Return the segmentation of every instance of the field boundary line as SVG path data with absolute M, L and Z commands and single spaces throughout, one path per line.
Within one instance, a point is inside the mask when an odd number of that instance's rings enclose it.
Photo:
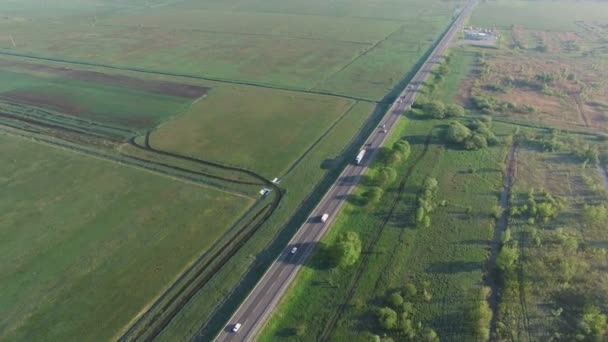
M 288 168 L 279 178 L 284 178 L 288 176 L 293 170 L 297 168 L 304 158 L 310 154 L 315 148 L 315 147 L 325 139 L 344 118 L 348 116 L 357 105 L 360 102 L 356 101 L 347 109 L 330 125 L 328 129 L 319 136 Z
M 312 91 L 314 89 L 321 86 L 326 83 L 335 76 L 336 76 L 351 66 L 358 60 L 363 57 L 364 57 L 369 53 L 375 49 L 381 44 L 385 42 L 394 34 L 400 31 L 405 25 L 405 22 L 395 30 L 383 38 L 375 42 L 369 46 L 356 56 L 346 63 L 339 69 L 321 80 L 317 81 L 313 86 L 308 89 Z
M 99 151 L 91 150 L 65 142 L 55 141 L 45 138 L 45 134 L 38 131 L 28 129 L 12 125 L 4 122 L 0 122 L 0 130 L 7 134 L 25 139 L 66 151 L 80 154 L 103 161 L 118 164 L 122 166 L 127 167 L 154 174 L 158 176 L 165 177 L 178 181 L 188 183 L 217 191 L 220 191 L 235 196 L 252 199 L 252 197 L 244 193 L 240 193 L 235 190 L 228 189 L 220 185 L 199 181 L 192 177 L 180 176 L 135 163 L 131 163 L 114 156 L 106 155 Z M 42 136 L 33 136 L 15 131 L 20 131 Z M 62 140 L 59 137 L 54 139 Z M 129 156 L 124 157 L 135 159 Z M 187 172 L 194 173 L 192 171 Z
M 222 83 L 239 85 L 286 91 L 315 95 L 320 95 L 348 99 L 364 102 L 376 103 L 381 102 L 372 99 L 362 98 L 354 96 L 343 95 L 336 93 L 310 90 L 299 88 L 293 88 L 263 83 L 252 82 L 241 80 L 233 80 L 216 77 L 200 76 L 189 74 L 166 71 L 152 70 L 141 68 L 122 66 L 73 60 L 16 53 L 4 51 L 0 51 L 0 55 L 25 58 L 37 60 L 77 65 L 104 68 L 108 69 L 126 71 L 143 73 L 147 74 L 177 77 L 217 82 Z
M 180 28 L 172 28 L 172 31 L 185 31 L 224 35 L 232 35 L 255 36 L 271 38 L 281 38 L 295 40 L 304 40 L 319 41 L 341 43 L 356 45 L 369 45 L 373 44 L 373 41 L 368 42 L 345 40 L 309 37 L 278 34 L 257 33 L 237 32 L 222 31 L 205 29 L 189 28 L 182 27 Z M 103 24 L 97 24 L 96 26 L 116 28 L 126 28 L 140 30 L 162 30 L 164 27 L 156 26 L 143 26 Z

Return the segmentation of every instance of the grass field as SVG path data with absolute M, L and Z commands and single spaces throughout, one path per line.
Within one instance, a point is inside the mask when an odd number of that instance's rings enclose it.
M 505 242 L 505 246 L 517 249 L 517 257 L 512 268 L 503 271 L 502 293 L 499 314 L 498 336 L 525 341 L 546 340 L 558 335 L 570 339 L 595 336 L 602 336 L 602 331 L 585 331 L 581 317 L 591 305 L 596 306 L 600 313 L 606 313 L 608 309 L 605 304 L 607 298 L 605 270 L 606 264 L 606 215 L 592 220 L 586 213 L 585 206 L 605 205 L 607 198 L 603 180 L 596 167 L 583 167 L 583 160 L 567 149 L 553 152 L 539 150 L 536 138 L 523 139 L 517 154 L 517 172 L 512 194 L 509 230 L 513 240 Z M 518 209 L 530 204 L 530 194 L 531 190 L 540 201 L 546 192 L 560 201 L 560 208 L 556 216 L 546 220 L 531 218 L 525 214 L 514 214 Z M 594 144 L 593 138 L 564 135 L 560 140 L 569 141 L 583 140 Z M 537 131 L 528 133 L 528 137 L 543 136 L 546 132 Z
M 494 339 L 501 340 L 534 341 L 557 340 L 604 341 L 608 333 L 607 316 L 606 267 L 606 192 L 608 184 L 603 166 L 607 160 L 605 138 L 607 113 L 604 62 L 608 51 L 605 39 L 608 5 L 598 2 L 514 2 L 499 1 L 483 3 L 473 19 L 475 24 L 499 27 L 503 34 L 503 47 L 479 56 L 476 72 L 461 93 L 463 99 L 481 97 L 482 108 L 472 100 L 471 107 L 498 118 L 522 124 L 522 133 L 517 138 L 515 179 L 507 209 L 507 230 L 502 235 L 497 261 L 498 301 Z M 484 105 L 487 100 L 495 105 Z
M 184 114 L 162 125 L 152 133 L 151 141 L 155 146 L 167 150 L 176 151 L 208 159 L 246 167 L 257 171 L 270 179 L 281 176 L 290 164 L 295 160 L 337 120 L 353 106 L 355 101 L 311 94 L 295 94 L 291 92 L 239 86 L 221 86 L 213 91 L 208 98 L 195 104 Z
M 87 17 L 13 20 L 10 16 L 3 25 L 7 36 L 0 36 L 0 52 L 98 64 L 207 77 L 217 79 L 268 85 L 289 89 L 330 91 L 346 95 L 378 100 L 397 84 L 425 52 L 439 33 L 446 28 L 457 3 L 447 5 L 440 1 L 411 0 L 406 4 L 394 0 L 371 5 L 350 1 L 336 1 L 329 4 L 318 2 L 294 1 L 289 4 L 260 1 L 232 1 L 221 3 L 214 1 L 199 1 L 169 2 L 160 7 L 138 3 L 130 7 L 112 6 L 93 18 Z
M 111 339 L 184 270 L 191 261 L 210 247 L 254 200 L 186 183 L 177 182 L 166 178 L 3 134 L 0 138 L 1 154 L 6 157 L 0 168 L 2 188 L 0 230 L 0 340 L 68 340 L 77 337 L 81 340 Z
M 188 305 L 163 333 L 158 340 L 167 341 L 184 340 L 196 335 L 203 340 L 211 339 L 218 330 L 222 328 L 234 308 L 247 292 L 237 285 L 241 281 L 245 287 L 254 285 L 265 264 L 272 261 L 277 251 L 282 251 L 292 232 L 307 218 L 306 213 L 322 193 L 310 191 L 310 184 L 320 184 L 327 187 L 341 166 L 350 159 L 353 151 L 344 150 L 348 139 L 360 131 L 373 107 L 368 103 L 358 103 L 330 132 L 308 153 L 293 170 L 284 177 L 281 183 L 288 191 L 281 206 L 265 227 L 245 245 L 239 253 Z M 269 244 L 270 240 L 277 235 L 278 229 L 288 221 L 287 232 L 279 234 L 277 243 Z M 295 215 L 295 219 L 289 219 L 307 196 L 311 197 L 302 210 Z M 259 252 L 257 259 L 252 256 Z
M 187 109 L 192 102 L 206 94 L 208 88 L 184 85 L 177 83 L 145 80 L 124 76 L 74 69 L 64 69 L 65 66 L 17 62 L 13 59 L 0 59 L 1 66 L 0 73 L 0 101 L 51 111 L 67 117 L 73 117 L 86 121 L 95 122 L 130 129 L 136 132 L 145 132 L 171 117 Z
M 510 1 L 501 0 L 497 1 L 484 2 L 479 5 L 473 14 L 471 20 L 471 24 L 479 26 L 490 27 L 508 27 L 512 25 L 521 26 L 529 29 L 555 31 L 580 31 L 577 21 L 606 22 L 608 19 L 608 12 L 606 12 L 606 5 L 600 2 L 590 1 L 566 1 L 562 0 L 554 1 L 520 1 L 522 0 Z
M 487 249 L 493 234 L 494 220 L 490 214 L 501 188 L 506 147 L 501 145 L 474 152 L 465 151 L 445 145 L 442 136 L 446 121 L 429 120 L 412 113 L 391 140 L 402 138 L 410 142 L 412 150 L 409 160 L 398 166 L 397 180 L 384 191 L 384 195 L 378 204 L 372 207 L 360 207 L 355 201 L 346 207 L 323 242 L 327 246 L 343 231 L 359 232 L 363 245 L 364 260 L 347 269 L 325 268 L 322 252 L 318 252 L 299 275 L 297 281 L 258 339 L 263 340 L 316 340 L 322 336 L 335 340 L 364 341 L 369 333 L 381 335 L 386 333 L 395 338 L 404 337 L 397 331 L 384 331 L 378 327 L 373 311 L 375 307 L 387 306 L 387 296 L 410 282 L 418 289 L 418 295 L 405 299 L 413 303 L 415 320 L 425 327 L 434 329 L 442 340 L 468 340 L 474 337 L 468 327 L 467 314 L 483 282 L 484 264 L 488 253 Z M 474 53 L 455 49 L 449 66 L 455 70 L 442 81 L 431 96 L 447 103 L 458 95 L 459 85 L 466 79 L 467 71 L 474 62 Z M 446 200 L 446 206 L 433 211 L 430 227 L 416 227 L 413 219 L 422 182 L 429 176 L 436 178 L 439 184 L 438 201 Z M 493 129 L 501 134 L 507 133 L 510 127 L 496 124 Z M 398 192 L 400 181 L 404 181 L 402 193 Z M 337 321 L 334 326 L 327 326 L 333 319 Z M 422 297 L 423 290 L 430 296 Z M 358 193 L 362 193 L 367 189 L 361 188 Z M 394 210 L 389 209 L 396 202 Z
M 260 176 L 253 177 L 258 183 L 241 187 L 221 181 L 205 182 L 205 175 L 196 175 L 199 185 L 170 178 L 201 170 L 222 177 L 221 168 L 205 164 L 205 160 L 248 169 L 266 178 L 282 177 L 283 199 L 272 216 L 203 287 L 161 335 L 162 340 L 186 340 L 199 333 L 203 339 L 212 337 L 290 236 L 359 146 L 347 146 L 355 134 L 358 144 L 374 126 L 386 106 L 377 103 L 405 79 L 447 25 L 459 2 L 411 0 L 360 1 L 190 0 L 56 0 L 42 4 L 37 0 L 6 3 L 0 23 L 0 88 L 2 123 L 14 123 L 21 115 L 33 141 L 47 133 L 54 142 L 72 135 L 53 135 L 61 129 L 36 127 L 29 119 L 76 128 L 71 144 L 87 144 L 87 134 L 110 132 L 113 127 L 130 131 L 122 139 L 151 131 L 150 146 L 175 155 L 167 156 L 148 150 L 135 152 L 136 145 L 100 144 L 99 148 L 115 148 L 104 155 L 142 158 L 131 168 L 3 135 L 3 153 L 17 164 L 4 163 L 0 178 L 15 190 L 6 191 L 1 210 L 12 214 L 0 218 L 0 233 L 8 237 L 0 253 L 7 252 L 0 276 L 0 339 L 38 340 L 46 330 L 48 339 L 116 339 L 202 252 L 216 250 L 227 229 L 254 203 L 248 194 L 257 193 Z M 233 169 L 222 175 L 250 180 L 252 175 Z M 416 135 L 435 123 L 415 120 Z M 199 186 L 212 183 L 234 194 Z M 29 203 L 39 207 L 36 216 L 27 209 Z M 147 142 L 141 135 L 135 141 L 142 146 Z M 19 202 L 13 201 L 17 192 L 24 198 Z M 21 225 L 28 228 L 20 231 L 9 229 Z M 15 267 L 32 267 L 23 273 Z M 23 248 L 34 235 L 35 242 Z M 154 175 L 141 169 L 160 171 Z M 42 196 L 34 189 L 45 189 Z

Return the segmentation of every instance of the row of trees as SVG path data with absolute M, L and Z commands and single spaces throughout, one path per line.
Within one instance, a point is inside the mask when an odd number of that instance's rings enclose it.
M 530 189 L 528 193 L 526 202 L 520 206 L 512 206 L 510 210 L 510 215 L 513 217 L 521 216 L 527 218 L 528 224 L 532 225 L 538 221 L 546 223 L 557 216 L 565 207 L 565 203 L 562 199 L 556 198 L 547 191 L 543 191 L 538 194 L 536 194 L 534 189 Z
M 434 178 L 428 177 L 424 182 L 422 191 L 418 198 L 418 206 L 415 218 L 417 226 L 421 226 L 426 228 L 430 227 L 431 222 L 430 215 L 433 210 L 437 207 L 437 200 L 436 196 L 438 188 L 438 181 Z
M 384 190 L 396 179 L 397 173 L 395 167 L 407 160 L 410 154 L 411 150 L 409 143 L 405 140 L 399 140 L 393 144 L 392 148 L 384 147 L 380 150 L 374 169 L 374 174 L 366 179 L 366 183 L 369 187 L 356 200 L 364 206 L 372 206 L 378 203 L 384 194 Z
M 463 117 L 466 113 L 463 107 L 457 104 L 448 104 L 446 105 L 442 102 L 437 100 L 433 100 L 422 104 L 418 104 L 419 108 L 421 109 L 426 116 L 437 119 L 450 118 L 454 118 Z
M 445 133 L 446 140 L 450 143 L 457 144 L 468 150 L 476 150 L 485 148 L 490 145 L 494 145 L 498 143 L 498 139 L 491 129 L 491 118 L 485 117 L 485 122 L 481 120 L 477 119 L 472 120 L 467 126 L 457 121 L 452 122 L 448 127 Z

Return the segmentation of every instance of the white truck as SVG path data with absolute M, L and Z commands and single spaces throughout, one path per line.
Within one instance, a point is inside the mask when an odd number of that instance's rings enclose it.
M 358 154 L 356 157 L 355 161 L 357 165 L 359 165 L 363 159 L 365 155 L 366 151 L 365 149 L 362 149 Z

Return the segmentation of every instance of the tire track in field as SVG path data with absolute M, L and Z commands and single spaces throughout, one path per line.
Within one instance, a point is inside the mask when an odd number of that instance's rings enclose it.
M 233 257 L 238 251 L 258 230 L 272 215 L 280 203 L 283 195 L 282 189 L 255 172 L 248 170 L 169 152 L 156 149 L 149 145 L 149 132 L 145 138 L 144 146 L 137 144 L 134 137 L 129 140 L 131 146 L 161 155 L 167 156 L 238 173 L 243 173 L 258 180 L 260 182 L 250 182 L 228 178 L 191 170 L 168 164 L 155 162 L 140 158 L 121 154 L 126 158 L 139 161 L 145 165 L 130 163 L 126 160 L 72 145 L 51 140 L 34 138 L 39 141 L 103 159 L 159 172 L 148 165 L 163 166 L 175 171 L 187 172 L 221 180 L 232 183 L 252 185 L 264 185 L 272 189 L 272 202 L 263 207 L 220 247 L 212 246 L 217 251 L 211 256 L 204 254 L 165 291 L 150 308 L 143 313 L 140 317 L 118 340 L 122 341 L 139 340 L 150 341 L 160 334 L 164 329 L 181 310 L 215 275 L 229 259 Z M 7 114 L 9 118 L 28 124 L 67 131 L 87 136 L 85 132 Z M 8 127 L 21 131 L 57 138 L 42 131 L 21 127 L 17 125 L 4 124 Z M 24 137 L 33 138 L 25 134 L 19 134 Z M 176 175 L 170 174 L 177 178 L 183 178 Z M 177 289 L 176 293 L 170 293 Z
M 273 190 L 273 200 L 259 211 L 209 258 L 202 256 L 162 295 L 156 301 L 119 339 L 119 341 L 128 341 L 137 340 L 150 341 L 157 337 L 189 302 L 222 268 L 259 229 L 271 216 L 280 204 L 283 194 L 282 190 L 276 185 L 255 172 L 237 167 L 223 165 L 217 163 L 154 148 L 150 143 L 150 131 L 145 136 L 143 146 L 136 143 L 134 138 L 130 140 L 130 144 L 134 147 L 158 154 L 222 169 L 244 173 L 255 178 Z M 175 289 L 176 293 L 171 294 Z
M 325 326 L 318 340 L 321 341 L 329 341 L 332 333 L 338 321 L 343 314 L 354 294 L 357 288 L 363 274 L 367 269 L 371 253 L 364 253 L 361 261 L 347 291 L 344 299 Z M 398 188 L 397 195 L 391 204 L 388 212 L 379 227 L 376 234 L 371 242 L 366 247 L 366 251 L 372 251 L 380 239 L 384 230 L 394 213 L 396 206 L 402 199 L 406 184 L 417 165 L 427 153 L 433 136 L 432 128 L 425 141 L 422 153 L 415 159 L 413 164 L 409 167 L 401 181 Z

